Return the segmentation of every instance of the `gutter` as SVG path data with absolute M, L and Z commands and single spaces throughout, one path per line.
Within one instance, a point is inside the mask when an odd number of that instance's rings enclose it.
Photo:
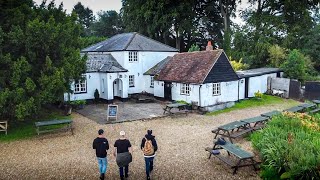
M 199 87 L 199 107 L 201 107 L 201 90 L 202 84 L 200 84 Z

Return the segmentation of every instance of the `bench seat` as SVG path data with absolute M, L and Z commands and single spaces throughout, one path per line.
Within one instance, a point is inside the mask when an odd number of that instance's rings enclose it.
M 68 119 L 63 119 L 65 120 L 55 120 L 45 121 L 35 122 L 35 124 L 38 136 L 41 133 L 52 132 L 52 131 L 71 130 L 73 136 L 73 126 L 72 128 L 73 121 Z M 62 125 L 60 124 L 64 124 L 68 125 L 61 128 L 53 129 L 49 129 L 43 130 L 39 128 L 53 125 Z
M 313 110 L 312 110 L 308 113 L 311 114 L 315 114 L 320 112 L 320 108 L 318 108 Z
M 236 138 L 237 138 L 245 134 L 253 131 L 253 128 L 247 128 L 249 129 L 245 129 L 235 133 L 231 134 L 230 137 L 235 139 Z

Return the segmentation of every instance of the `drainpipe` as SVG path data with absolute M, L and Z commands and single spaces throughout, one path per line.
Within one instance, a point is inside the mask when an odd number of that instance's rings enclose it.
M 200 83 L 199 88 L 199 107 L 201 107 L 201 89 L 202 85 Z
M 238 103 L 240 99 L 240 91 L 239 93 L 240 89 L 240 82 L 239 84 L 240 80 L 239 78 L 238 83 Z

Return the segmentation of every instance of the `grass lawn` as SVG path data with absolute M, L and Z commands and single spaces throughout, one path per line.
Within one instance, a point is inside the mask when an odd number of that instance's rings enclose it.
M 64 116 L 62 112 L 60 110 L 54 109 L 49 110 L 44 108 L 38 118 L 35 119 L 18 122 L 16 122 L 9 124 L 8 131 L 8 135 L 4 135 L 6 134 L 4 132 L 0 132 L 0 142 L 7 142 L 12 141 L 29 138 L 34 136 L 37 135 L 36 132 L 36 128 L 34 124 L 35 122 L 39 121 L 43 121 L 57 119 L 71 119 L 71 116 Z M 66 125 L 53 125 L 46 128 L 50 129 L 54 129 L 62 127 Z
M 206 113 L 206 115 L 215 115 L 223 113 L 228 112 L 235 110 L 243 109 L 253 107 L 269 105 L 276 104 L 284 103 L 288 104 L 292 104 L 292 106 L 294 106 L 298 104 L 298 102 L 294 100 L 290 99 L 285 99 L 275 96 L 267 95 L 263 95 L 262 99 L 259 99 L 253 98 L 245 100 L 241 100 L 238 102 L 232 107 L 221 110 Z

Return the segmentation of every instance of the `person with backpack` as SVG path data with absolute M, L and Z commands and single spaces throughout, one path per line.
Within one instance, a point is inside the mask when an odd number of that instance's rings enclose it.
M 155 139 L 155 136 L 152 135 L 152 130 L 148 130 L 147 133 L 143 139 L 142 138 L 141 145 L 141 150 L 143 151 L 144 155 L 146 171 L 147 180 L 150 180 L 150 172 L 152 172 L 153 168 L 153 161 L 155 156 L 155 152 L 156 152 L 158 148 L 157 143 Z
M 104 130 L 102 129 L 101 128 L 98 132 L 98 137 L 94 139 L 93 144 L 93 149 L 95 149 L 96 153 L 97 160 L 98 160 L 100 175 L 100 179 L 103 180 L 104 180 L 106 171 L 107 169 L 108 162 L 107 159 L 107 150 L 109 149 L 109 145 L 108 141 L 104 136 Z
M 128 178 L 129 174 L 128 175 L 129 167 L 129 163 L 132 162 L 132 149 L 131 144 L 129 140 L 125 138 L 125 133 L 124 131 L 120 131 L 120 139 L 116 140 L 114 146 L 114 155 L 116 158 L 116 162 L 119 168 L 120 175 L 120 179 L 122 180 L 125 178 L 123 177 Z

